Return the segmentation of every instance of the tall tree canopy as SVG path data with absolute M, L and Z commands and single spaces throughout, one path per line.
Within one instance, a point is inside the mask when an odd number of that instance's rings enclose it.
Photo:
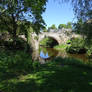
M 57 29 L 54 23 L 53 25 L 52 23 L 51 27 L 47 28 L 50 29 Z
M 66 28 L 66 24 L 59 24 L 58 29 Z
M 67 28 L 67 29 L 71 29 L 72 28 L 72 24 L 73 23 L 69 22 L 66 24 L 59 24 L 58 29 Z
M 68 26 L 66 27 L 71 29 L 72 27 L 72 23 L 70 22 L 68 22 L 66 26 Z
M 85 21 L 92 18 L 92 0 L 72 0 L 72 1 L 74 8 L 75 13 L 79 19 L 81 16 L 82 20 L 84 20 Z
M 40 26 L 41 27 L 45 24 L 43 19 L 41 15 L 43 15 L 41 14 L 45 11 L 45 7 L 47 0 L 0 0 L 0 30 L 8 30 L 10 34 L 11 34 L 13 38 L 16 38 L 16 34 L 18 27 L 19 20 L 20 21 L 26 21 L 30 20 L 35 26 L 33 26 L 37 33 L 38 33 L 38 30 L 40 30 Z
M 85 21 L 92 18 L 92 0 L 60 0 L 58 1 L 67 2 L 71 2 L 73 7 L 73 9 L 75 13 L 75 14 L 79 20 L 81 17 L 83 21 Z
M 89 38 L 92 39 L 91 33 L 92 34 L 92 0 L 59 0 L 59 1 L 63 1 L 63 2 L 69 2 L 69 1 L 72 3 L 73 8 L 74 12 L 77 18 L 78 18 L 78 20 L 80 20 L 81 19 L 83 23 L 82 23 L 82 25 L 80 23 L 77 24 L 77 28 L 80 28 L 79 31 L 82 31 L 83 34 L 85 34 L 87 36 L 87 38 Z M 81 26 L 81 27 L 78 27 Z M 79 21 L 78 22 L 79 22 Z M 90 22 L 89 21 L 90 21 Z

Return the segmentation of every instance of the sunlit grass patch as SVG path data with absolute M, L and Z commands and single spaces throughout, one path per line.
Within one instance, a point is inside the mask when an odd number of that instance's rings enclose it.
M 58 45 L 54 47 L 55 49 L 60 50 L 65 50 L 66 49 L 68 45 L 66 44 L 60 44 L 62 45 Z

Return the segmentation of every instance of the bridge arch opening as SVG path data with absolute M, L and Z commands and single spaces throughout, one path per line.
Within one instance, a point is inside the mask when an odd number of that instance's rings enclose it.
M 54 46 L 59 45 L 59 43 L 55 38 L 51 37 L 47 37 L 45 36 L 44 38 L 40 40 L 40 46 L 44 46 L 53 48 Z

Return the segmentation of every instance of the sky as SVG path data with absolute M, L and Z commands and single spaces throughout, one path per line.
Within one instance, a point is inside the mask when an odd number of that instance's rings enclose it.
M 66 3 L 61 3 L 57 2 L 54 0 L 48 0 L 48 2 L 46 6 L 46 11 L 42 14 L 44 15 L 42 15 L 44 20 L 45 20 L 46 25 L 47 23 L 47 27 L 49 27 L 53 24 L 57 25 L 56 26 L 57 28 L 59 24 L 66 24 L 67 22 L 71 22 L 75 20 L 76 22 L 75 16 L 74 18 L 74 13 L 72 7 L 73 6 L 69 3 L 64 4 Z

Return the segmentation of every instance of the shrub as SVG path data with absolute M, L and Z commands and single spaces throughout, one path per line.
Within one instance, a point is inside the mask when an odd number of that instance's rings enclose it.
M 34 71 L 33 70 L 32 59 L 30 55 L 30 54 L 27 53 L 23 51 L 10 51 L 6 50 L 8 51 L 1 51 L 0 54 L 0 67 L 1 73 L 0 71 L 1 75 L 0 76 L 5 75 L 3 76 L 7 76 L 11 74 L 15 76 L 18 75 L 24 74 L 30 72 Z
M 81 38 L 75 38 L 71 39 L 71 46 L 66 48 L 66 51 L 70 53 L 81 53 L 79 54 L 83 53 L 86 53 L 87 49 L 85 47 L 85 41 Z

